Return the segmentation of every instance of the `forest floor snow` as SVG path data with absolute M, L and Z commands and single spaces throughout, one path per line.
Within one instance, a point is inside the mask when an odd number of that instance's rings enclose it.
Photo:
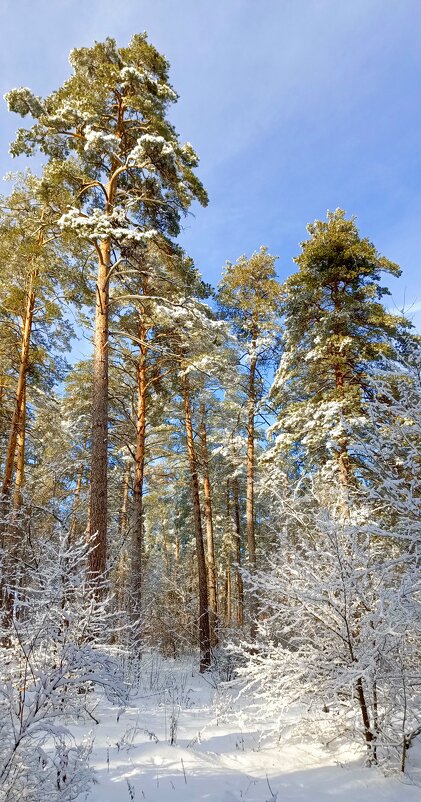
M 250 726 L 237 703 L 230 702 L 230 695 L 209 676 L 197 675 L 190 660 L 181 664 L 151 656 L 143 665 L 137 691 L 132 693 L 130 703 L 123 712 L 102 698 L 92 712 L 98 723 L 72 726 L 77 741 L 92 734 L 94 741 L 90 764 L 95 770 L 95 781 L 88 796 L 79 798 L 91 802 L 238 802 L 327 802 L 334 800 L 346 802 L 421 802 L 421 775 L 414 769 L 411 777 L 400 775 L 385 777 L 378 769 L 364 767 L 362 754 L 349 747 L 335 753 L 311 741 L 284 745 L 273 745 L 262 737 L 263 727 Z M 421 749 L 410 749 L 410 760 L 415 764 L 421 765 Z

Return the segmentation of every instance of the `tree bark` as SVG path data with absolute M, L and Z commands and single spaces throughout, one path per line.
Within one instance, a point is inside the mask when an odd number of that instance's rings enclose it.
M 147 355 L 146 338 L 147 330 L 142 318 L 139 327 L 139 337 L 140 345 L 138 369 L 138 388 L 135 461 L 134 468 L 133 498 L 132 505 L 133 510 L 132 523 L 132 572 L 133 606 L 134 618 L 139 621 L 141 613 L 142 591 L 143 528 L 143 491 L 145 455 L 146 417 L 146 359 Z M 140 639 L 140 631 L 137 635 Z
M 237 623 L 242 627 L 244 623 L 244 595 L 243 582 L 241 574 L 241 525 L 239 499 L 239 488 L 238 477 L 234 477 L 233 482 L 233 497 L 234 505 L 235 527 L 235 544 L 236 566 L 236 587 L 237 609 Z
M 208 598 L 207 575 L 200 504 L 199 485 L 196 456 L 194 443 L 189 388 L 187 376 L 183 376 L 182 383 L 184 406 L 186 436 L 189 462 L 194 515 L 199 592 L 199 638 L 200 660 L 200 672 L 203 673 L 211 665 L 211 652 Z
M 26 378 L 29 366 L 30 341 L 31 337 L 35 303 L 35 284 L 38 273 L 35 269 L 30 276 L 25 314 L 24 314 L 21 342 L 21 349 L 18 379 L 15 396 L 15 400 L 10 427 L 10 431 L 3 478 L 2 489 L 2 495 L 7 499 L 10 495 L 12 483 L 18 437 L 19 437 L 21 416 L 26 385 Z
M 123 610 L 127 611 L 127 593 L 129 582 L 129 567 L 130 563 L 127 545 L 125 541 L 128 532 L 129 518 L 128 510 L 129 506 L 129 495 L 132 464 L 130 460 L 127 460 L 124 471 L 123 480 L 121 505 L 119 515 L 120 550 L 118 560 L 113 574 L 115 609 L 119 617 Z M 127 621 L 125 611 L 122 624 Z
M 25 455 L 26 423 L 26 385 L 25 383 L 22 399 L 20 418 L 20 428 L 17 443 L 17 449 L 16 470 L 13 505 L 15 509 L 23 505 L 22 491 L 24 483 Z
M 69 530 L 69 545 L 71 545 L 74 541 L 77 529 L 77 513 L 79 506 L 83 477 L 84 464 L 85 463 L 81 462 L 78 467 L 76 483 L 73 506 L 70 525 Z
M 122 500 L 119 519 L 120 537 L 123 542 L 128 530 L 128 523 L 129 519 L 128 514 L 129 492 L 130 488 L 130 482 L 132 466 L 131 462 L 128 460 L 125 467 L 123 482 L 123 489 Z
M 252 345 L 252 356 L 250 364 L 248 404 L 247 449 L 247 472 L 246 495 L 246 531 L 250 574 L 254 573 L 256 566 L 256 547 L 254 521 L 254 466 L 255 444 L 255 381 L 257 361 L 255 356 L 256 344 L 255 338 L 253 338 Z M 250 633 L 252 638 L 255 637 L 257 629 L 257 600 L 254 590 L 250 595 Z
M 247 439 L 247 476 L 246 499 L 246 529 L 248 550 L 250 569 L 254 570 L 256 566 L 256 547 L 254 525 L 254 471 L 255 429 L 255 386 L 256 358 L 253 356 L 251 360 L 249 379 L 248 416 Z M 256 345 L 254 341 L 252 347 L 254 352 Z
M 108 360 L 109 273 L 111 253 L 111 241 L 107 239 L 100 242 L 96 291 L 92 402 L 91 477 L 89 523 L 89 572 L 94 581 L 103 575 L 106 569 L 107 547 L 107 489 L 108 467 Z
M 227 534 L 225 540 L 225 612 L 224 619 L 227 626 L 231 625 L 232 611 L 232 592 L 231 571 L 232 549 L 232 526 L 231 517 L 230 494 L 230 480 L 227 478 L 226 489 L 226 506 Z
M 341 491 L 341 504 L 343 516 L 347 520 L 350 514 L 349 505 L 349 490 L 351 483 L 351 465 L 349 455 L 349 446 L 347 437 L 344 434 L 338 442 L 339 448 L 337 459 L 339 474 L 339 480 Z M 338 397 L 342 400 L 344 396 L 345 378 L 340 365 L 336 364 L 334 368 L 335 374 L 335 386 Z
M 373 733 L 371 728 L 368 708 L 364 692 L 362 678 L 359 678 L 356 683 L 356 689 L 361 712 L 363 722 L 365 739 L 370 761 L 376 762 L 376 753 Z
M 22 489 L 24 478 L 26 415 L 26 374 L 25 372 L 18 425 L 19 429 L 16 445 L 17 449 L 17 461 L 12 513 L 10 516 L 10 494 L 11 490 L 10 485 L 2 500 L 3 519 L 0 525 L 3 539 L 7 541 L 7 548 L 3 574 L 0 581 L 0 597 L 4 615 L 2 623 L 6 630 L 10 628 L 12 624 L 14 611 L 14 593 L 5 588 L 8 578 L 15 587 L 21 582 L 21 578 L 16 575 L 15 568 L 22 537 L 22 533 L 19 529 L 18 511 L 22 503 Z M 11 640 L 7 631 L 2 642 L 3 647 L 10 648 Z M 6 522 L 6 515 L 9 516 Z
M 218 642 L 217 621 L 217 581 L 215 559 L 211 487 L 209 475 L 209 463 L 207 447 L 206 418 L 205 404 L 201 404 L 201 426 L 200 431 L 202 463 L 204 506 L 206 530 L 206 555 L 208 588 L 210 621 L 212 646 L 216 646 Z

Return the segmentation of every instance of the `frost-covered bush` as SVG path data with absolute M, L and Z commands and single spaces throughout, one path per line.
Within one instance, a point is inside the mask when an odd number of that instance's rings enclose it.
M 8 566 L 7 583 L 3 580 L 3 610 L 2 639 L 4 646 L 0 653 L 0 795 L 8 802 L 12 800 L 62 802 L 75 799 L 81 791 L 86 790 L 92 777 L 88 762 L 91 745 L 89 739 L 80 745 L 75 743 L 68 724 L 81 717 L 89 719 L 94 687 L 99 686 L 121 700 L 126 690 L 119 676 L 118 661 L 109 646 L 113 624 L 105 589 L 100 593 L 92 588 L 87 578 L 87 548 L 85 544 L 69 545 L 65 536 L 58 533 L 54 540 L 36 540 L 36 547 L 27 546 L 24 557 L 17 559 L 13 572 Z
M 370 530 L 370 511 L 356 505 L 347 518 L 343 516 L 342 503 L 337 504 L 315 491 L 279 500 L 279 512 L 284 525 L 272 566 L 256 575 L 253 581 L 259 595 L 261 608 L 257 642 L 243 645 L 240 650 L 247 663 L 237 671 L 252 694 L 259 712 L 271 719 L 280 736 L 291 731 L 291 709 L 296 710 L 296 732 L 323 736 L 327 742 L 344 733 L 364 741 L 370 762 L 398 756 L 403 763 L 407 746 L 421 722 L 421 588 L 419 544 L 416 539 L 404 545 L 390 537 L 375 537 Z

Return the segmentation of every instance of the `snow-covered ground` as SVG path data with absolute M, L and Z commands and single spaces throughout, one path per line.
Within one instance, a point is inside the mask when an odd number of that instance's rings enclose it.
M 144 800 L 158 802 L 230 802 L 234 800 L 252 802 L 318 802 L 333 800 L 348 802 L 421 802 L 421 776 L 413 769 L 412 778 L 396 776 L 385 777 L 376 768 L 364 768 L 362 757 L 350 748 L 334 753 L 312 742 L 275 746 L 262 739 L 261 730 L 246 723 L 238 704 L 231 704 L 228 693 L 209 677 L 201 676 L 194 671 L 192 662 L 174 663 L 151 657 L 145 660 L 138 689 L 123 713 L 104 700 L 91 712 L 100 723 L 72 727 L 77 740 L 83 738 L 91 728 L 95 741 L 90 763 L 96 770 L 96 781 L 88 797 L 91 802 L 137 802 Z M 410 757 L 411 763 L 421 765 L 421 752 L 413 748 Z

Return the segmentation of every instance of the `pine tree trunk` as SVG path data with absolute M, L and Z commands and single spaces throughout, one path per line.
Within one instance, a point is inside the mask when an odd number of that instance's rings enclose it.
M 132 465 L 130 461 L 128 460 L 125 467 L 123 482 L 123 490 L 121 508 L 120 507 L 119 524 L 121 542 L 124 540 L 128 530 L 128 508 L 130 484 Z
M 129 495 L 132 464 L 127 460 L 124 471 L 123 480 L 121 505 L 119 515 L 120 551 L 116 567 L 113 573 L 114 595 L 114 608 L 119 617 L 124 609 L 122 624 L 127 623 L 126 613 L 127 609 L 127 593 L 129 581 L 129 558 L 127 545 L 125 541 L 127 536 L 129 520 L 128 510 L 129 506 Z M 113 639 L 117 640 L 116 634 Z
M 143 526 L 143 491 L 145 456 L 146 414 L 146 359 L 147 355 L 146 338 L 146 328 L 142 320 L 139 327 L 139 337 L 140 345 L 138 369 L 138 388 L 135 459 L 132 507 L 133 511 L 132 522 L 132 569 L 133 611 L 135 620 L 139 621 L 141 613 L 142 591 Z M 140 630 L 136 635 L 140 639 Z
M 14 595 L 7 591 L 4 584 L 7 579 L 13 572 L 18 545 L 18 537 L 15 520 L 7 522 L 10 509 L 10 498 L 17 447 L 22 425 L 22 414 L 26 406 L 26 381 L 29 363 L 30 344 L 35 304 L 35 285 L 38 274 L 38 270 L 34 270 L 30 273 L 25 314 L 23 320 L 19 371 L 15 397 L 15 402 L 12 414 L 2 487 L 2 496 L 0 504 L 0 529 L 2 544 L 6 549 L 6 558 L 4 574 L 0 581 L 0 602 L 4 612 L 3 625 L 7 630 L 11 625 L 13 616 Z M 10 637 L 6 634 L 1 644 L 6 647 L 10 646 Z
M 22 542 L 22 523 L 19 519 L 19 510 L 23 503 L 22 494 L 22 489 L 24 481 L 25 449 L 26 421 L 26 387 L 25 385 L 22 402 L 20 421 L 20 429 L 17 444 L 17 451 L 15 485 L 13 499 L 13 508 L 11 513 L 6 531 L 7 543 L 7 558 L 4 569 L 5 577 L 10 577 L 12 583 L 16 586 L 22 582 L 22 577 L 17 577 L 15 572 L 16 562 Z M 14 600 L 12 594 L 6 594 L 5 599 L 6 618 L 5 620 L 6 626 L 10 625 L 12 621 Z
M 8 580 L 16 587 L 21 581 L 21 577 L 16 575 L 15 568 L 22 536 L 19 531 L 18 510 L 22 503 L 22 489 L 24 478 L 25 450 L 26 418 L 26 372 L 25 372 L 18 425 L 19 429 L 15 448 L 17 448 L 17 461 L 12 514 L 8 516 L 8 522 L 6 516 L 10 511 L 10 494 L 11 490 L 10 485 L 3 498 L 1 506 L 3 513 L 3 519 L 0 525 L 1 536 L 7 543 L 3 574 L 0 581 L 0 602 L 4 615 L 2 623 L 6 632 L 1 644 L 7 648 L 11 646 L 11 640 L 8 631 L 12 624 L 14 608 L 14 593 L 9 591 L 6 587 Z
M 108 357 L 109 275 L 111 251 L 111 244 L 109 239 L 101 241 L 99 248 L 99 258 L 96 291 L 93 372 L 91 463 L 90 509 L 89 518 L 90 545 L 89 562 L 90 575 L 94 580 L 103 575 L 106 569 L 107 547 L 107 495 L 108 461 Z
M 79 506 L 82 485 L 83 477 L 84 464 L 82 461 L 79 465 L 77 473 L 76 484 L 74 495 L 73 507 L 71 516 L 71 520 L 69 530 L 69 545 L 71 545 L 74 541 L 77 529 L 77 513 Z M 85 445 L 86 448 L 86 442 Z
M 22 491 L 24 483 L 25 455 L 26 423 L 26 385 L 25 383 L 22 399 L 20 418 L 20 429 L 17 444 L 17 450 L 16 469 L 14 493 L 13 505 L 15 509 L 22 506 Z
M 199 638 L 200 660 L 200 673 L 204 672 L 210 666 L 211 662 L 210 623 L 209 619 L 207 575 L 200 504 L 199 485 L 196 456 L 194 443 L 189 388 L 187 376 L 183 376 L 183 393 L 187 447 L 189 459 L 191 484 L 193 502 L 196 544 L 196 552 L 198 571 L 199 597 Z
M 349 446 L 347 437 L 344 434 L 338 443 L 339 449 L 337 458 L 339 473 L 339 480 L 341 491 L 342 503 L 341 503 L 343 518 L 348 519 L 350 514 L 349 505 L 349 489 L 351 482 L 351 465 L 349 455 Z M 345 378 L 340 365 L 336 364 L 334 369 L 335 371 L 335 385 L 338 398 L 342 400 L 344 395 Z
M 225 612 L 224 619 L 227 626 L 231 625 L 232 613 L 232 588 L 231 573 L 232 551 L 232 524 L 231 517 L 230 494 L 230 481 L 228 478 L 226 485 L 226 508 L 227 530 L 227 534 L 225 538 Z
M 23 401 L 26 385 L 26 378 L 29 366 L 29 361 L 30 343 L 32 328 L 35 303 L 35 283 L 38 273 L 37 271 L 33 271 L 30 276 L 25 314 L 23 323 L 19 372 L 14 405 L 10 427 L 10 431 L 2 487 L 2 494 L 6 499 L 6 512 L 7 510 L 7 499 L 10 495 L 13 478 L 13 473 L 15 461 L 17 444 L 20 430 L 21 413 L 23 408 Z
M 4 401 L 6 382 L 6 376 L 2 373 L 0 373 L 0 431 L 4 431 L 4 424 L 6 416 L 6 413 Z M 0 470 L 3 474 L 3 461 L 7 454 L 2 454 L 0 458 Z
M 208 586 L 211 639 L 212 646 L 216 646 L 218 642 L 217 623 L 217 581 L 215 559 L 212 506 L 212 500 L 211 487 L 209 475 L 209 463 L 207 447 L 206 418 L 205 404 L 201 404 L 201 426 L 200 430 L 202 461 L 204 506 L 206 529 L 206 557 Z
M 239 499 L 239 488 L 238 477 L 234 477 L 233 482 L 233 493 L 235 524 L 235 551 L 237 568 L 236 566 L 236 586 L 237 608 L 237 623 L 242 627 L 244 623 L 244 595 L 243 582 L 241 574 L 241 525 Z
M 252 356 L 250 365 L 248 407 L 247 448 L 247 473 L 246 496 L 246 528 L 248 552 L 249 564 L 249 569 L 252 574 L 256 570 L 256 547 L 254 523 L 254 463 L 255 441 L 255 385 L 256 365 L 257 361 L 254 355 L 257 341 L 253 340 L 252 345 Z M 255 638 L 257 627 L 257 600 L 254 590 L 250 595 L 250 633 L 252 638 Z
M 254 433 L 255 421 L 255 386 L 256 358 L 253 357 L 250 365 L 249 386 L 248 409 L 247 446 L 247 477 L 246 500 L 246 529 L 250 570 L 254 570 L 256 566 L 256 549 L 254 525 L 254 459 L 255 437 Z M 253 351 L 255 348 L 255 343 L 253 343 Z

